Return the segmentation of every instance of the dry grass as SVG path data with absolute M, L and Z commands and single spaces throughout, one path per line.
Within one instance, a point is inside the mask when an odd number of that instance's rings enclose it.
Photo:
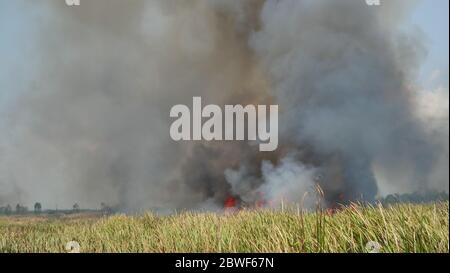
M 40 217 L 26 218 L 12 218 L 0 217 L 0 252 L 64 252 L 67 241 L 75 240 L 80 243 L 82 252 L 250 252 L 301 252 L 367 252 L 366 245 L 369 241 L 377 241 L 382 247 L 381 252 L 448 252 L 449 238 L 449 203 L 439 203 L 430 205 L 399 205 L 388 208 L 355 206 L 346 208 L 333 215 L 321 212 L 311 213 L 301 213 L 295 210 L 290 211 L 248 210 L 230 214 L 200 213 L 185 213 L 169 216 L 157 216 L 153 214 L 146 214 L 138 216 L 130 216 L 120 215 L 108 217 L 101 217 L 48 219 Z

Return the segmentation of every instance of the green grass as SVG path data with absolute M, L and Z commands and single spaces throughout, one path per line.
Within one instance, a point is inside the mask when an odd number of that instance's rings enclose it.
M 75 239 L 81 246 L 81 252 L 240 252 L 257 252 L 261 253 L 274 252 L 304 253 L 309 252 L 367 252 L 366 245 L 369 241 L 377 241 L 382 247 L 381 252 L 448 252 L 449 238 L 449 203 L 444 203 L 425 205 L 399 205 L 388 208 L 352 206 L 332 215 L 320 212 L 312 213 L 301 213 L 295 210 L 286 211 L 254 210 L 246 210 L 235 213 L 224 214 L 206 213 L 185 213 L 169 216 L 158 216 L 151 214 L 136 216 L 119 215 L 108 217 L 94 217 L 70 219 L 49 219 L 41 217 L 30 217 L 14 218 L 0 217 L 0 252 L 65 252 L 65 244 Z

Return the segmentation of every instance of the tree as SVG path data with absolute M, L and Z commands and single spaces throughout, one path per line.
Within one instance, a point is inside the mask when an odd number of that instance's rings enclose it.
M 76 202 L 73 206 L 73 211 L 75 212 L 79 212 L 80 208 L 80 207 Z
M 28 212 L 28 208 L 24 206 L 22 206 L 19 204 L 17 204 L 16 207 L 16 213 L 19 214 L 24 214 Z
M 106 215 L 109 214 L 113 213 L 114 209 L 110 206 L 103 202 L 101 204 L 101 209 L 102 213 Z
M 42 207 L 41 203 L 37 202 L 36 204 L 35 202 L 34 208 L 34 212 L 37 214 L 41 213 L 42 209 Z
M 8 204 L 5 209 L 5 213 L 6 215 L 10 215 L 12 213 L 12 209 L 10 205 Z

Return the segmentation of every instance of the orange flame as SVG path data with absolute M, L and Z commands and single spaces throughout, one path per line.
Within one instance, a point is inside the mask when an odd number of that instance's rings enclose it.
M 235 208 L 237 204 L 237 202 L 235 198 L 230 196 L 230 197 L 227 198 L 224 205 L 225 208 Z

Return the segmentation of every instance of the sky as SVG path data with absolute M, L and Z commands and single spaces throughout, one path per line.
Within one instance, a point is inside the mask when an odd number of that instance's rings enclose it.
M 421 0 L 415 9 L 413 14 L 408 23 L 419 28 L 424 32 L 426 39 L 426 45 L 428 48 L 428 55 L 422 70 L 421 79 L 426 88 L 435 88 L 441 85 L 446 85 L 448 88 L 449 58 L 449 0 Z
M 30 73 L 34 58 L 31 48 L 35 33 L 33 30 L 33 15 L 30 10 L 22 7 L 28 3 L 19 1 L 0 0 L 0 110 L 0 114 L 7 108 L 11 101 L 19 92 L 23 92 L 25 87 L 25 76 Z M 420 29 L 424 35 L 428 53 L 427 57 L 421 71 L 420 78 L 420 83 L 426 89 L 430 89 L 437 88 L 441 86 L 448 87 L 449 59 L 449 0 L 419 0 L 412 15 L 406 23 L 406 26 Z M 23 75 L 23 81 L 14 83 L 16 86 L 6 86 L 8 78 L 14 75 Z

